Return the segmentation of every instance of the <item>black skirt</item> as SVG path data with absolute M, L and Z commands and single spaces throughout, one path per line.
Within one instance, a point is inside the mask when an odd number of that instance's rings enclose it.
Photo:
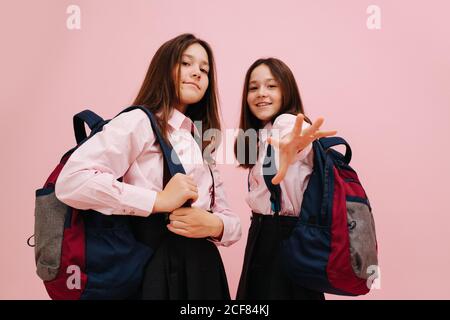
M 289 236 L 298 219 L 297 217 L 278 216 L 264 215 L 253 213 L 245 252 L 244 263 L 237 294 L 237 300 L 292 300 L 296 299 L 301 300 L 324 300 L 324 294 L 304 288 L 293 283 L 288 277 L 282 269 L 280 253 L 280 245 L 281 241 Z
M 154 214 L 149 217 L 135 220 L 133 224 L 134 232 L 138 240 L 153 247 L 158 243 L 154 254 L 145 268 L 144 277 L 140 294 L 140 298 L 150 300 L 231 300 L 224 266 L 218 249 L 214 243 L 204 238 L 197 239 L 180 236 L 168 231 L 164 214 Z

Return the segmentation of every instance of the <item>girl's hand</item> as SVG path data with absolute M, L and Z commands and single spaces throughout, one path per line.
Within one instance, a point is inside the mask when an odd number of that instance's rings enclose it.
M 302 150 L 315 140 L 324 137 L 335 135 L 338 131 L 319 131 L 320 127 L 324 121 L 323 117 L 318 118 L 311 126 L 304 130 L 301 130 L 304 118 L 303 114 L 298 114 L 296 120 L 293 130 L 288 134 L 281 138 L 280 140 L 269 137 L 267 141 L 269 144 L 279 149 L 280 154 L 279 169 L 277 173 L 272 180 L 273 185 L 279 184 L 284 178 L 289 166 L 292 162 L 298 152 Z
M 176 209 L 182 206 L 187 200 L 191 199 L 194 201 L 196 201 L 198 197 L 198 191 L 197 186 L 194 181 L 191 177 L 180 173 L 177 173 L 170 179 L 163 191 L 162 191 L 157 194 L 153 209 L 153 212 L 171 212 Z
M 221 219 L 215 215 L 208 212 L 202 209 L 194 207 L 187 207 L 185 208 L 180 208 L 173 211 L 169 217 L 171 223 L 166 226 L 170 231 L 179 235 L 191 238 L 203 238 L 210 237 L 221 240 L 223 232 L 223 223 Z

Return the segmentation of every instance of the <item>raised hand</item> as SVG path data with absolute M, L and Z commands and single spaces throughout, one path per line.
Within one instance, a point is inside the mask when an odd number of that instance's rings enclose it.
M 302 131 L 302 127 L 304 119 L 304 114 L 298 114 L 296 120 L 293 130 L 280 139 L 276 139 L 269 137 L 267 141 L 269 144 L 279 149 L 279 168 L 277 173 L 272 180 L 273 185 L 279 184 L 283 180 L 290 165 L 298 152 L 299 152 L 305 148 L 316 139 L 335 135 L 338 131 L 318 131 L 324 122 L 324 118 L 320 117 L 309 127 Z

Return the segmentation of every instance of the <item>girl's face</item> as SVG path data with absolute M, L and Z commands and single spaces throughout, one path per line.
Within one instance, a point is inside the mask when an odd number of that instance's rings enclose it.
M 180 73 L 178 78 L 179 84 L 180 99 L 183 109 L 188 105 L 199 102 L 203 97 L 207 89 L 209 82 L 208 75 L 209 71 L 208 56 L 206 50 L 199 43 L 194 43 L 185 50 L 182 55 L 180 69 Z
M 274 78 L 268 66 L 264 64 L 261 64 L 252 71 L 248 85 L 247 102 L 252 113 L 260 120 L 264 122 L 270 121 L 280 110 L 282 102 L 282 93 L 279 84 Z

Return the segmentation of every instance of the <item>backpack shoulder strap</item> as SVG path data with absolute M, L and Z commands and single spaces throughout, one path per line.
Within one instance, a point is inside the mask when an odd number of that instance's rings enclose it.
M 79 144 L 87 138 L 87 136 L 84 124 L 86 123 L 91 131 L 94 131 L 97 126 L 105 120 L 92 111 L 90 110 L 85 110 L 78 113 L 73 117 L 73 124 L 77 145 Z
M 319 140 L 325 152 L 330 148 L 339 145 L 345 145 L 346 149 L 344 160 L 346 164 L 349 164 L 351 160 L 352 156 L 352 151 L 350 146 L 343 138 L 339 137 L 327 137 L 319 139 Z
M 274 211 L 274 215 L 277 216 L 281 210 L 281 189 L 280 185 L 274 185 L 271 181 L 275 175 L 277 170 L 276 171 L 275 155 L 275 151 L 272 145 L 268 145 L 266 155 L 262 167 L 264 180 L 267 187 L 270 193 L 270 198 L 272 211 Z
M 119 113 L 118 115 L 122 114 L 122 113 L 131 111 L 137 109 L 139 109 L 146 113 L 150 121 L 151 126 L 155 135 L 156 139 L 160 145 L 164 160 L 167 163 L 169 172 L 171 177 L 175 175 L 176 173 L 180 173 L 185 174 L 185 171 L 176 153 L 171 151 L 173 151 L 173 147 L 166 143 L 160 130 L 155 115 L 147 108 L 143 106 L 130 106 Z

